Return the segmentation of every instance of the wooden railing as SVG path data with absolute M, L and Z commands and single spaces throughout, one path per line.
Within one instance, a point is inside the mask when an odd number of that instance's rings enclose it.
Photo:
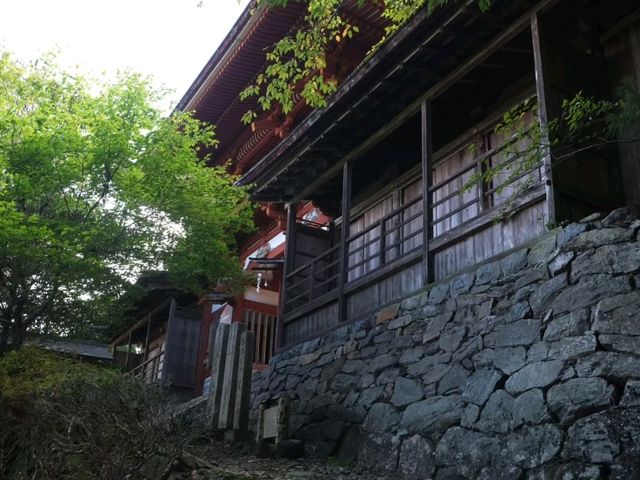
M 162 380 L 162 371 L 164 355 L 164 352 L 163 352 L 145 361 L 130 371 L 129 374 L 135 377 L 141 378 L 148 383 L 160 381 Z
M 422 246 L 422 212 L 420 208 L 422 197 L 420 196 L 395 209 L 364 229 L 351 236 L 347 240 L 348 264 L 348 282 L 353 281 L 403 257 Z
M 422 212 L 420 208 L 422 198 L 418 197 L 394 210 L 363 230 L 352 235 L 347 240 L 348 261 L 347 266 L 347 283 L 385 266 L 421 248 L 422 244 Z M 288 274 L 286 278 L 286 304 L 285 313 L 326 295 L 335 294 L 339 286 L 341 262 L 340 253 L 340 245 L 335 245 L 309 262 Z
M 447 172 L 445 178 L 432 184 L 428 189 L 432 199 L 431 206 L 433 212 L 431 225 L 433 237 L 437 237 L 470 220 L 481 215 L 484 211 L 508 202 L 524 189 L 524 182 L 529 182 L 533 185 L 540 185 L 542 178 L 540 164 L 525 170 L 515 164 L 520 157 L 509 150 L 516 142 L 528 141 L 527 130 L 508 139 L 494 148 L 490 148 L 463 162 L 463 165 L 451 172 Z M 434 166 L 434 179 L 438 177 L 436 173 L 454 164 L 453 160 L 462 158 L 472 150 L 472 141 L 462 142 L 461 146 L 440 157 Z M 481 181 L 482 172 L 489 168 L 499 167 L 490 182 Z M 485 142 L 489 143 L 491 134 L 486 134 Z M 494 125 L 487 131 L 492 132 Z
M 338 245 L 329 249 L 315 258 L 311 261 L 288 274 L 286 278 L 286 286 L 287 290 L 286 303 L 286 309 L 290 310 L 311 300 L 325 294 L 330 293 L 337 289 L 340 273 L 340 246 Z
M 259 364 L 268 364 L 270 359 L 273 354 L 275 346 L 276 330 L 276 318 L 275 316 L 251 310 L 245 310 L 244 315 L 245 323 L 248 331 L 254 332 L 255 336 L 254 363 Z
M 524 169 L 518 163 L 520 148 L 509 148 L 521 143 L 525 149 L 530 141 L 526 131 L 507 138 L 497 134 L 495 126 L 500 120 L 493 119 L 461 137 L 434 155 L 428 187 L 424 189 L 418 184 L 419 170 L 406 175 L 406 182 L 395 187 L 393 199 L 404 199 L 404 203 L 388 213 L 381 214 L 391 203 L 389 194 L 352 221 L 350 235 L 344 241 L 344 247 L 336 245 L 286 275 L 281 348 L 336 328 L 346 320 L 367 315 L 430 282 L 454 274 L 469 265 L 487 258 L 530 238 L 539 226 L 540 206 L 545 194 L 541 164 Z M 494 231 L 501 219 L 515 217 L 519 212 L 524 215 L 506 230 Z M 482 179 L 482 172 L 499 167 L 488 179 Z M 425 219 L 424 212 L 431 213 Z

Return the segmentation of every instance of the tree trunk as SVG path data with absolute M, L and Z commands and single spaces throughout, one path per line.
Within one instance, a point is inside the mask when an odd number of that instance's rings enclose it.
M 10 349 L 9 340 L 11 335 L 12 319 L 12 312 L 13 308 L 2 311 L 0 318 L 0 357 Z M 8 304 L 11 308 L 12 303 Z
M 2 356 L 8 349 L 8 334 L 9 334 L 8 330 L 9 329 L 4 326 L 0 326 L 0 356 Z
M 15 327 L 11 333 L 12 340 L 10 345 L 7 347 L 11 350 L 19 349 L 23 345 L 25 336 L 25 331 L 22 319 L 20 321 L 15 323 Z

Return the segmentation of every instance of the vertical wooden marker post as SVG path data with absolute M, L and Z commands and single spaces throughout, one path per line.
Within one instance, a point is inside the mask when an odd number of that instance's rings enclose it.
M 245 325 L 240 323 L 233 323 L 230 328 L 229 339 L 227 348 L 224 375 L 221 380 L 222 388 L 219 423 L 218 427 L 223 430 L 233 430 L 235 400 L 238 378 L 238 364 L 241 336 L 245 329 Z
M 210 431 L 215 432 L 219 429 L 219 424 L 222 396 L 222 385 L 225 374 L 225 369 L 229 336 L 229 325 L 225 324 L 219 324 L 216 333 L 214 343 L 211 347 L 212 351 L 211 373 L 212 377 L 207 406 L 207 427 Z

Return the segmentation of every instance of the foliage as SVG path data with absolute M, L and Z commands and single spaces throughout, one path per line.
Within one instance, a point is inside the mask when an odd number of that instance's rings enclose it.
M 256 80 L 241 93 L 240 98 L 257 97 L 260 108 L 265 111 L 269 111 L 276 105 L 285 114 L 292 110 L 300 95 L 307 104 L 314 108 L 323 108 L 327 103 L 327 98 L 337 90 L 337 78 L 325 75 L 324 71 L 327 66 L 327 53 L 359 32 L 358 26 L 350 22 L 344 11 L 346 0 L 306 0 L 307 10 L 304 20 L 304 28 L 300 28 L 280 39 L 266 55 L 267 65 L 264 71 L 257 75 Z M 383 38 L 371 49 L 376 49 L 419 11 L 425 7 L 431 12 L 436 8 L 446 4 L 450 0 L 382 0 L 381 16 L 388 21 Z M 269 7 L 286 7 L 288 0 L 266 0 Z M 256 111 L 250 109 L 243 117 L 243 123 L 249 123 L 258 116 Z M 490 0 L 477 0 L 479 8 L 484 11 L 490 7 Z M 358 6 L 362 7 L 368 0 L 358 0 Z M 372 4 L 379 5 L 379 1 Z
M 500 186 L 495 187 L 498 194 L 507 188 L 513 188 L 514 183 L 538 167 L 547 154 L 553 167 L 582 152 L 604 148 L 611 144 L 640 141 L 640 93 L 631 82 L 625 81 L 617 88 L 614 100 L 601 99 L 585 96 L 582 91 L 562 102 L 560 116 L 549 121 L 544 127 L 537 121 L 532 123 L 525 121 L 527 112 L 533 110 L 537 119 L 537 107 L 532 99 L 506 112 L 501 121 L 495 128 L 495 133 L 511 139 L 503 146 L 502 154 L 511 160 L 493 165 L 489 159 L 484 161 L 482 171 L 472 176 L 465 186 L 467 190 L 481 182 L 489 184 L 498 176 L 504 177 Z M 518 183 L 513 191 L 512 200 L 526 190 L 535 186 L 534 177 L 529 175 L 525 180 Z
M 450 0 L 385 0 L 382 17 L 389 20 L 389 25 L 385 27 L 385 34 L 378 44 L 374 48 L 378 47 L 407 22 L 420 10 L 426 7 L 431 12 L 437 8 L 447 4 Z M 478 7 L 482 11 L 486 11 L 490 8 L 491 0 L 477 0 Z
M 606 118 L 614 110 L 614 103 L 607 100 L 599 100 L 589 97 L 585 97 L 582 92 L 578 92 L 573 98 L 563 101 L 561 114 L 560 118 L 552 120 L 549 125 L 549 136 L 551 144 L 578 147 L 582 144 L 593 141 L 604 141 L 607 129 Z
M 199 159 L 196 152 L 215 146 L 214 130 L 182 112 L 165 119 L 153 106 L 160 94 L 151 88 L 148 80 L 134 74 L 121 74 L 115 82 L 106 83 L 61 71 L 50 56 L 24 67 L 5 53 L 0 58 L 0 351 L 21 343 L 26 329 L 58 334 L 80 333 L 109 313 L 107 307 L 139 270 L 163 267 L 172 272 L 182 288 L 195 290 L 219 278 L 237 275 L 240 267 L 233 254 L 234 236 L 252 227 L 251 208 L 245 191 L 233 185 L 234 177 L 228 175 L 224 167 L 208 168 L 206 155 Z
M 25 479 L 83 479 L 160 478 L 170 461 L 181 453 L 184 447 L 200 431 L 188 419 L 176 417 L 170 414 L 171 405 L 162 391 L 156 387 L 147 386 L 114 370 L 81 363 L 30 346 L 17 351 L 11 352 L 0 359 L 0 423 L 3 427 L 0 431 L 0 478 Z
M 620 84 L 617 88 L 615 94 L 616 101 L 609 103 L 609 107 L 605 113 L 607 126 L 606 133 L 609 138 L 617 138 L 623 141 L 636 141 L 640 136 L 640 92 L 636 86 L 634 80 L 628 79 Z
M 78 378 L 87 378 L 91 376 L 95 376 L 94 380 L 101 383 L 120 375 L 114 370 L 100 368 L 88 363 L 82 363 L 47 351 L 38 347 L 26 346 L 18 351 L 13 351 L 0 358 L 0 394 L 6 402 L 18 403 L 25 398 L 47 393 L 52 391 L 67 381 L 74 381 Z
M 532 188 L 535 176 L 526 174 L 538 168 L 546 147 L 546 138 L 545 134 L 538 121 L 531 122 L 530 112 L 534 112 L 533 118 L 537 117 L 537 108 L 535 100 L 529 100 L 513 108 L 504 114 L 500 123 L 495 127 L 494 132 L 499 136 L 507 140 L 501 148 L 500 153 L 507 161 L 492 164 L 490 157 L 484 160 L 483 168 L 469 179 L 468 185 L 473 186 L 480 182 L 491 185 L 499 195 L 506 189 L 513 186 L 517 181 L 520 192 Z M 494 186 L 494 180 L 499 178 L 500 184 Z
M 498 194 L 508 188 L 519 194 L 535 185 L 534 176 L 526 174 L 535 170 L 545 156 L 553 154 L 554 165 L 582 151 L 601 148 L 612 143 L 637 141 L 640 137 L 640 93 L 630 81 L 617 88 L 615 101 L 590 98 L 581 93 L 563 102 L 561 116 L 542 127 L 537 123 L 524 122 L 526 112 L 537 107 L 533 105 L 518 106 L 505 114 L 495 133 L 512 137 L 500 152 L 511 160 L 493 165 L 490 158 L 486 159 L 482 169 L 466 183 L 465 188 L 470 189 L 479 182 L 489 184 L 500 175 L 501 184 L 495 188 Z M 279 40 L 266 56 L 267 66 L 241 94 L 241 99 L 256 97 L 260 108 L 265 111 L 275 108 L 287 113 L 291 111 L 300 97 L 312 108 L 326 107 L 328 96 L 336 91 L 338 84 L 337 79 L 325 74 L 328 52 L 359 32 L 357 26 L 350 23 L 343 0 L 306 0 L 307 12 L 303 22 L 305 26 Z M 381 15 L 388 23 L 383 36 L 370 52 L 375 51 L 418 12 L 426 8 L 428 13 L 447 4 L 450 0 L 383 0 L 374 4 L 381 5 Z M 243 123 L 251 123 L 259 114 L 250 109 L 243 117 Z M 266 0 L 269 7 L 285 7 L 289 0 Z M 491 7 L 491 0 L 476 0 L 478 8 L 484 12 Z M 363 6 L 367 0 L 358 0 L 358 7 Z

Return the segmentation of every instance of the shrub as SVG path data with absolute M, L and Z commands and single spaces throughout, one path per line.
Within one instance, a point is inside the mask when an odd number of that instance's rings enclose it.
M 171 415 L 172 406 L 161 387 L 146 385 L 115 370 L 82 363 L 31 347 L 7 354 L 0 361 L 0 478 L 17 479 L 126 479 L 160 478 L 172 460 L 180 455 L 184 446 L 197 434 L 198 430 L 190 419 Z

